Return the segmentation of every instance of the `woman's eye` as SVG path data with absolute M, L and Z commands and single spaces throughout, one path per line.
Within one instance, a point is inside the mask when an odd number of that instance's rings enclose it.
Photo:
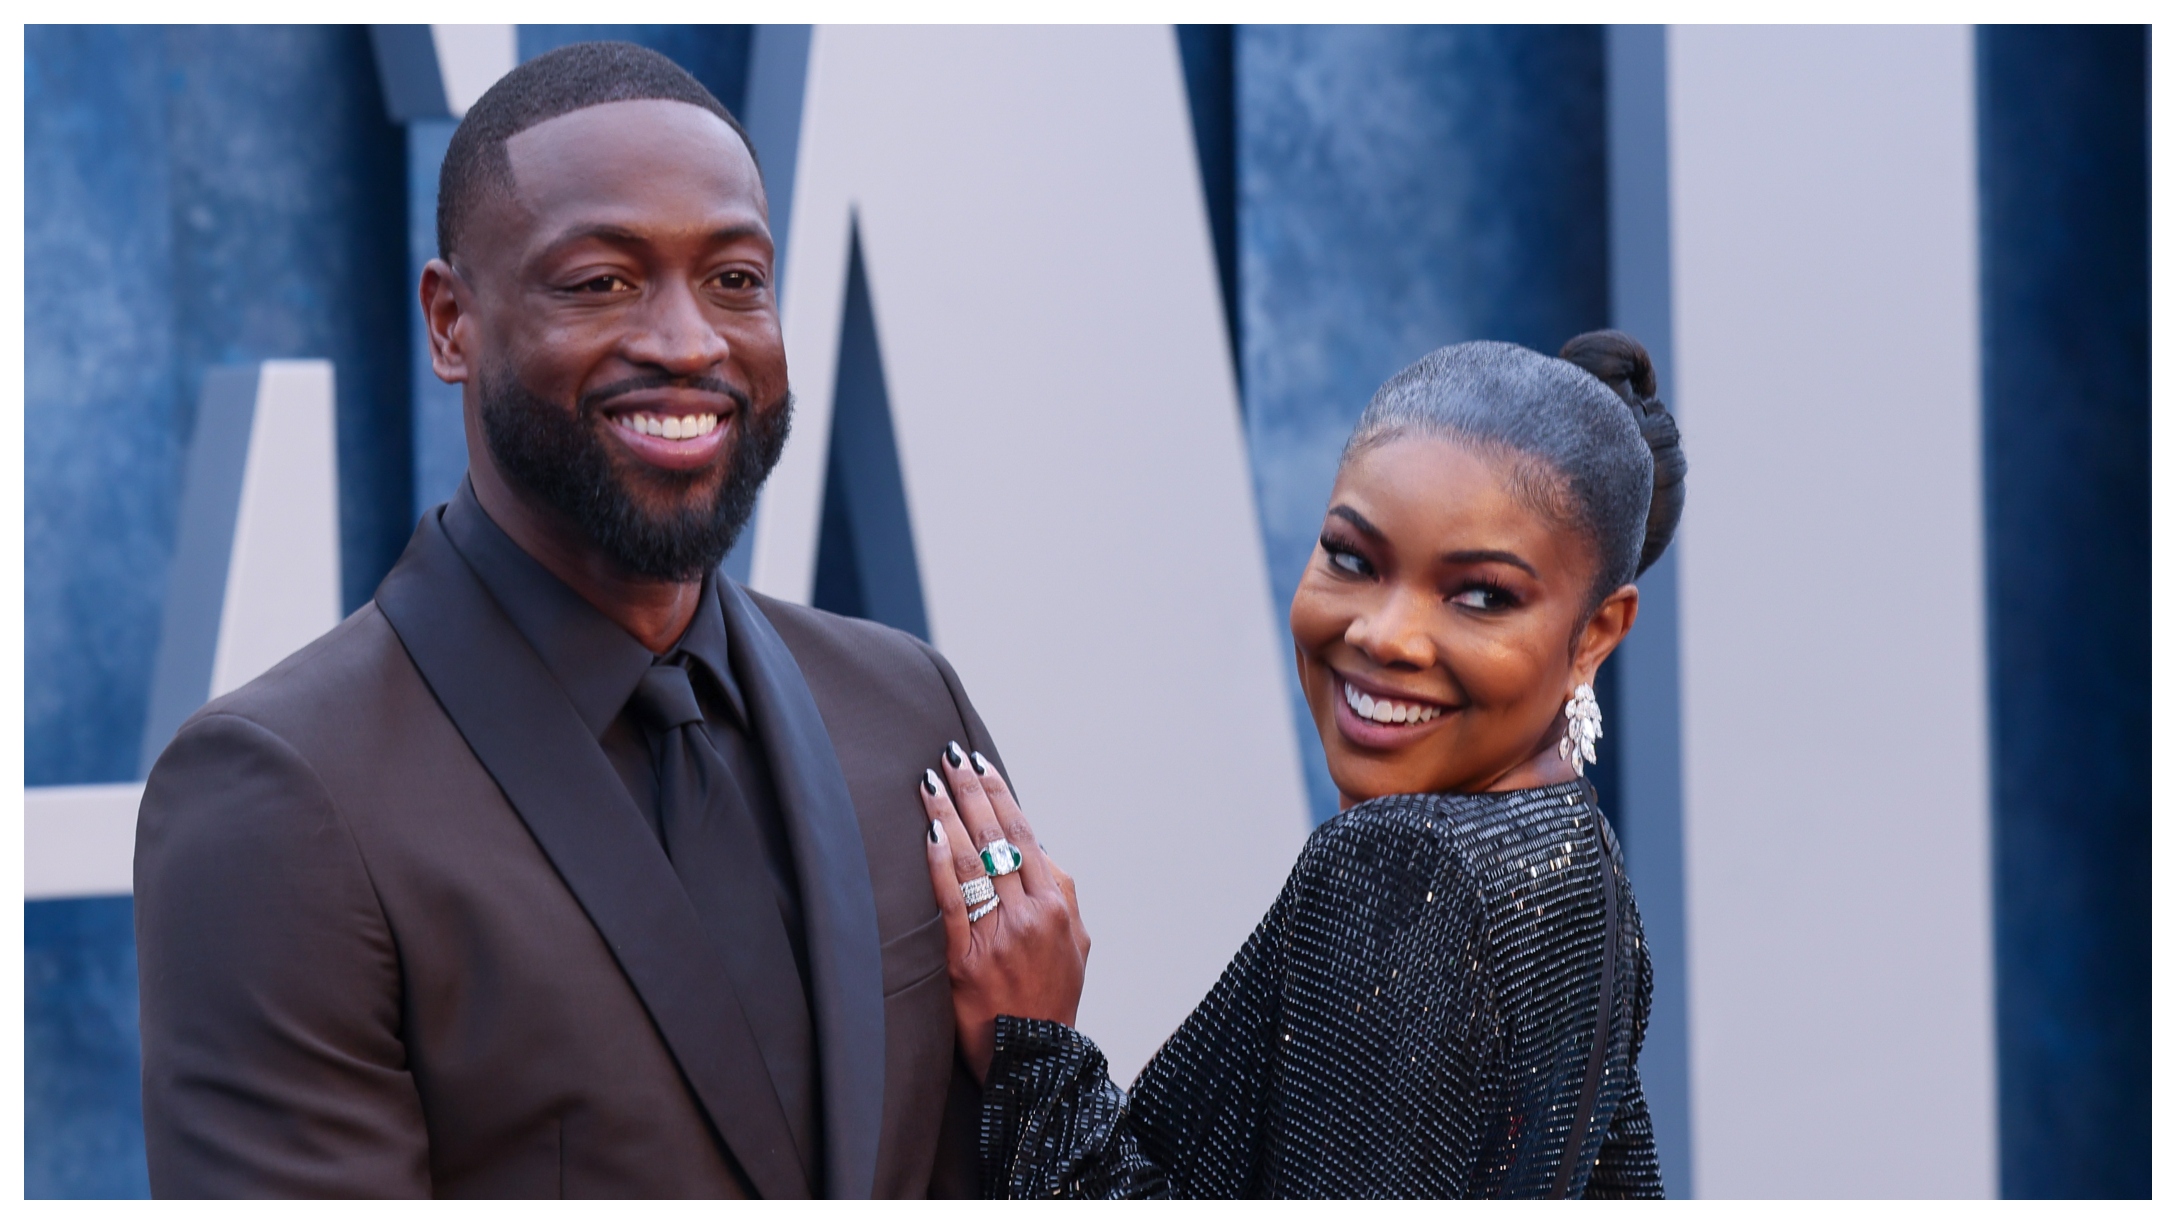
M 1329 564 L 1340 572 L 1353 576 L 1364 577 L 1372 574 L 1372 569 L 1364 558 L 1355 553 L 1338 549 L 1328 549 L 1327 554 Z
M 1480 610 L 1490 611 L 1501 610 L 1514 606 L 1515 602 L 1508 593 L 1497 587 L 1483 585 L 1464 588 L 1451 596 L 1451 602 Z

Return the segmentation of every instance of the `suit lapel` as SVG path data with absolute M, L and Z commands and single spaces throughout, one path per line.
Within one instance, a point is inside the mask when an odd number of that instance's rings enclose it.
M 717 576 L 733 663 L 768 763 L 793 847 L 804 912 L 824 1110 L 826 1187 L 829 1198 L 867 1198 L 873 1193 L 883 1108 L 885 1034 L 880 936 L 860 825 L 834 747 L 800 668 L 770 622 L 738 585 Z
M 377 603 L 448 716 L 511 803 L 603 937 L 644 1004 L 707 1115 L 759 1195 L 802 1198 L 810 1193 L 785 1116 L 722 959 L 709 942 L 673 868 L 596 741 L 543 665 L 446 539 L 436 513 L 425 516 L 405 554 L 376 593 Z M 866 871 L 856 841 L 854 865 L 867 894 Z

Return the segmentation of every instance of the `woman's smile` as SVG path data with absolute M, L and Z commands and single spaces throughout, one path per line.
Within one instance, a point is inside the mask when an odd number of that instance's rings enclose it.
M 1458 708 L 1447 703 L 1426 701 L 1410 693 L 1353 677 L 1331 668 L 1342 698 L 1336 707 L 1335 726 L 1340 735 L 1364 750 L 1385 751 L 1403 748 L 1435 732 L 1447 716 L 1456 713 Z

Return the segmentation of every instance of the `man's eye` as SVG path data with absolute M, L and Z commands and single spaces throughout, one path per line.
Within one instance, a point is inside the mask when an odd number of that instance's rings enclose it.
M 593 293 L 606 293 L 618 291 L 629 287 L 628 282 L 616 275 L 604 274 L 585 280 L 574 287 L 578 292 Z
M 753 290 L 762 288 L 763 282 L 760 276 L 748 271 L 730 271 L 720 275 L 719 282 L 726 289 L 737 291 Z

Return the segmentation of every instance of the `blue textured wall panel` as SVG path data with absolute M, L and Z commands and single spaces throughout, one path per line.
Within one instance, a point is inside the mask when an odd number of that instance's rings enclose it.
M 29 1198 L 123 1198 L 149 1195 L 144 1157 L 137 1027 L 138 999 L 131 901 L 125 897 L 32 902 L 25 905 L 25 999 L 23 1055 L 25 1098 L 24 1193 Z
M 162 32 L 148 28 L 29 26 L 25 30 L 25 688 L 25 783 L 34 786 L 131 779 L 157 646 L 180 471 L 180 450 Z
M 175 27 L 168 31 L 178 346 L 187 404 L 194 406 L 197 377 L 205 366 L 287 357 L 327 357 L 336 367 L 345 607 L 365 602 L 406 542 L 411 527 L 403 149 L 400 130 L 387 120 L 366 30 L 361 27 L 258 27 Z
M 1280 625 L 1317 536 L 1342 442 L 1377 386 L 1403 366 L 1443 344 L 1483 338 L 1513 341 L 1552 353 L 1570 336 L 1609 322 L 1603 43 L 1595 27 L 1428 27 L 1330 28 L 1242 26 L 1235 38 L 1241 363 L 1250 445 Z M 1316 817 L 1334 814 L 1337 802 L 1295 683 L 1292 688 Z
M 1996 959 L 2002 1193 L 2007 1197 L 2147 1197 L 2151 1192 L 2150 572 L 2150 305 L 2148 175 L 2148 33 L 2144 27 L 1985 27 L 1979 34 L 1989 626 L 1994 780 Z

